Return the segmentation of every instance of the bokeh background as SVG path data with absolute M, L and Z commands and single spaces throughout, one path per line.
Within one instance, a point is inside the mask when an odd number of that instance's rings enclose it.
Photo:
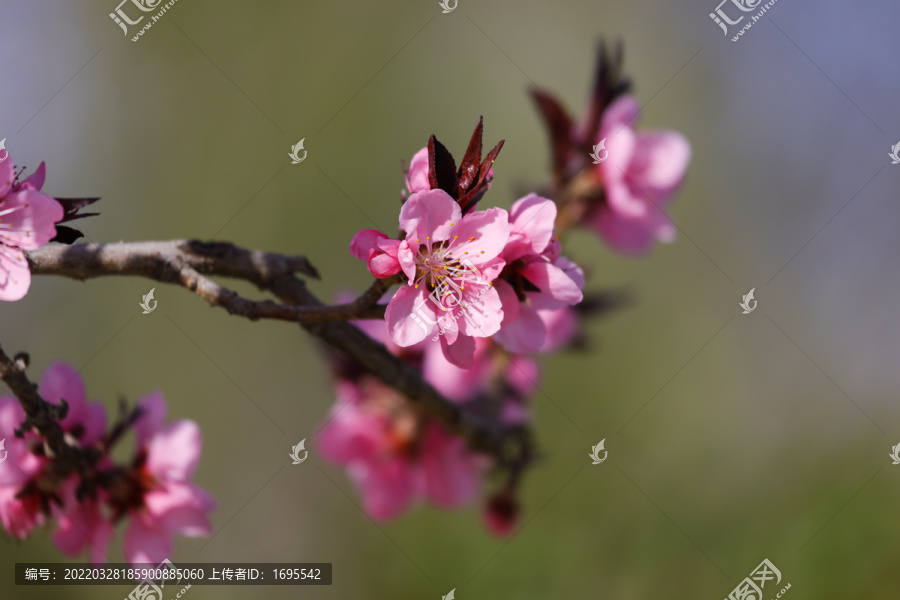
M 217 238 L 252 248 L 308 255 L 324 276 L 311 287 L 322 298 L 366 286 L 371 277 L 346 248 L 358 228 L 395 229 L 402 164 L 434 133 L 458 156 L 480 115 L 485 116 L 485 143 L 506 139 L 484 206 L 510 206 L 517 191 L 548 179 L 547 139 L 525 90 L 534 83 L 554 92 L 577 114 L 586 102 L 598 38 L 623 39 L 644 127 L 678 129 L 692 141 L 694 155 L 687 183 L 671 208 L 679 238 L 642 259 L 617 257 L 586 231 L 569 237 L 565 252 L 590 270 L 589 290 L 628 289 L 635 300 L 629 308 L 588 324 L 589 351 L 551 356 L 533 404 L 544 459 L 525 479 L 523 528 L 509 541 L 485 534 L 477 507 L 450 513 L 424 507 L 391 524 L 375 525 L 364 515 L 345 473 L 312 455 L 302 466 L 289 466 L 289 447 L 314 434 L 334 399 L 316 341 L 285 323 L 250 323 L 210 307 L 183 289 L 126 277 L 81 282 L 37 277 L 26 300 L 0 306 L 0 340 L 7 352 L 30 351 L 34 379 L 51 361 L 64 358 L 82 370 L 90 395 L 109 405 L 161 389 L 170 403 L 170 417 L 198 420 L 206 438 L 197 480 L 219 500 L 214 539 L 179 539 L 173 561 L 333 562 L 333 587 L 192 587 L 189 598 L 437 598 L 456 587 L 456 598 L 723 598 L 766 557 L 792 586 L 786 597 L 895 599 L 900 581 L 900 470 L 887 456 L 900 439 L 898 296 L 898 167 L 886 155 L 900 137 L 896 28 L 900 7 L 888 0 L 780 0 L 735 44 L 708 17 L 716 1 L 460 1 L 456 11 L 443 15 L 436 0 L 405 2 L 180 0 L 135 44 L 108 17 L 116 1 L 0 1 L 0 132 L 17 165 L 48 164 L 47 192 L 60 196 L 99 195 L 101 216 L 80 222 L 92 241 Z M 12 584 L 12 562 L 63 560 L 43 531 L 22 543 L 0 540 L 0 589 L 4 598 L 98 598 L 127 597 L 129 587 L 23 589 Z M 589 447 L 605 437 L 609 460 L 590 467 Z M 158 310 L 142 316 L 137 302 L 155 286 Z M 759 308 L 743 316 L 737 302 L 754 287 Z M 307 160 L 292 166 L 286 153 L 304 137 Z

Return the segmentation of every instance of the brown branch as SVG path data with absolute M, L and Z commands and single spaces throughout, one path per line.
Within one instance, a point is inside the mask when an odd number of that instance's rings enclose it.
M 471 448 L 493 456 L 515 475 L 533 458 L 531 439 L 527 428 L 507 426 L 444 398 L 422 376 L 419 372 L 346 320 L 366 318 L 383 318 L 385 306 L 376 304 L 390 286 L 399 281 L 396 277 L 377 281 L 355 301 L 337 306 L 324 306 L 308 289 L 297 273 L 317 277 L 317 273 L 305 258 L 246 250 L 229 243 L 176 240 L 158 242 L 46 246 L 26 254 L 33 274 L 58 275 L 81 280 L 100 276 L 132 275 L 180 285 L 193 291 L 214 305 L 223 307 L 231 313 L 251 318 L 272 318 L 299 322 L 306 331 L 342 352 L 385 383 L 399 391 L 422 410 L 443 422 L 448 430 L 466 439 Z M 206 274 L 243 280 L 272 293 L 284 303 L 250 301 L 208 279 Z
M 42 435 L 50 452 L 56 459 L 55 464 L 61 478 L 67 473 L 82 469 L 89 461 L 82 449 L 69 445 L 57 419 L 64 418 L 67 408 L 66 404 L 54 405 L 44 400 L 40 395 L 36 384 L 32 383 L 24 372 L 28 362 L 27 355 L 17 355 L 15 360 L 9 358 L 0 346 L 0 377 L 18 399 L 26 415 L 26 420 L 21 429 L 27 430 L 33 427 Z
M 141 276 L 165 283 L 175 283 L 195 293 L 214 306 L 222 307 L 231 314 L 254 320 L 271 319 L 305 323 L 363 319 L 384 318 L 384 307 L 375 304 L 387 288 L 378 282 L 372 287 L 381 290 L 373 300 L 371 290 L 353 302 L 334 306 L 305 306 L 280 304 L 270 301 L 255 301 L 246 299 L 203 275 L 214 274 L 251 281 L 262 287 L 262 283 L 275 276 L 300 273 L 318 278 L 318 273 L 305 257 L 242 250 L 228 243 L 204 243 L 193 241 L 169 241 L 136 243 L 59 245 L 45 246 L 27 254 L 32 273 L 57 275 L 80 280 L 112 275 Z

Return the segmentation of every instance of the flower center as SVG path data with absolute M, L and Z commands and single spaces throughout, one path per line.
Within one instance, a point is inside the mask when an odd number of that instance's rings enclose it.
M 433 242 L 427 237 L 424 244 L 417 240 L 420 244 L 415 260 L 416 266 L 416 278 L 414 284 L 416 289 L 424 284 L 443 311 L 458 305 L 465 307 L 461 300 L 467 286 L 491 284 L 483 280 L 481 273 L 469 258 L 469 251 L 462 250 L 457 235 L 448 241 Z M 475 241 L 473 236 L 468 241 Z M 484 250 L 478 252 L 484 255 Z

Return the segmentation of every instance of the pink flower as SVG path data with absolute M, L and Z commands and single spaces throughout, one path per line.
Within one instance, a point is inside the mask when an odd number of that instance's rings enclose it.
M 63 206 L 54 199 L 40 192 L 45 178 L 45 166 L 42 162 L 38 169 L 24 181 L 16 182 L 12 161 L 7 159 L 0 166 L 0 300 L 15 301 L 25 296 L 30 286 L 31 275 L 23 250 L 33 250 L 47 243 L 56 236 L 55 224 L 64 218 Z
M 106 551 L 114 533 L 112 522 L 108 516 L 103 513 L 100 502 L 96 499 L 90 498 L 77 499 L 76 495 L 77 481 L 74 477 L 64 484 L 61 495 L 63 504 L 62 508 L 54 508 L 54 515 L 57 520 L 58 527 L 52 538 L 55 545 L 64 553 L 70 556 L 78 556 L 86 550 L 90 551 L 90 562 L 95 565 L 110 561 Z
M 361 492 L 365 511 L 374 519 L 383 520 L 394 518 L 417 502 L 424 500 L 445 508 L 455 507 L 470 501 L 477 492 L 484 465 L 480 457 L 469 452 L 463 440 L 449 434 L 436 422 L 422 422 L 404 399 L 380 383 L 369 381 L 360 385 L 345 381 L 338 384 L 337 399 L 329 418 L 316 439 L 320 452 L 329 460 L 346 467 L 350 476 Z
M 581 302 L 585 276 L 578 266 L 560 255 L 560 243 L 552 236 L 557 212 L 555 203 L 550 200 L 531 194 L 514 203 L 509 214 L 510 235 L 502 256 L 506 266 L 496 287 L 502 303 L 504 316 L 500 330 L 493 338 L 508 350 L 515 353 L 533 353 L 545 348 L 556 348 L 565 343 L 564 337 L 574 333 L 571 328 L 554 330 L 553 325 L 561 324 L 570 306 Z
M 595 167 L 602 177 L 607 199 L 593 214 L 592 225 L 603 238 L 617 250 L 627 253 L 643 253 L 650 249 L 654 240 L 669 242 L 674 239 L 675 229 L 663 210 L 683 182 L 691 155 L 690 144 L 681 134 L 671 131 L 654 131 L 637 133 L 632 125 L 640 110 L 637 100 L 630 96 L 623 96 L 616 100 L 604 113 L 597 140 L 605 139 L 609 158 Z
M 474 338 L 491 336 L 498 331 L 503 317 L 500 299 L 491 282 L 502 270 L 504 263 L 500 255 L 509 236 L 507 212 L 498 208 L 470 212 L 463 216 L 459 205 L 444 191 L 437 189 L 413 193 L 403 206 L 399 218 L 400 229 L 407 233 L 405 241 L 392 240 L 376 230 L 359 231 L 351 243 L 351 253 L 369 263 L 370 273 L 383 278 L 402 270 L 409 281 L 391 299 L 386 312 L 388 330 L 394 343 L 402 347 L 412 346 L 440 332 L 441 345 L 449 361 L 464 368 L 471 367 L 474 351 Z
M 172 554 L 175 533 L 191 537 L 210 535 L 212 527 L 206 514 L 215 509 L 216 503 L 206 491 L 192 483 L 191 479 L 199 461 L 202 444 L 201 432 L 196 422 L 182 419 L 164 427 L 166 404 L 161 394 L 155 393 L 141 401 L 140 406 L 145 412 L 135 427 L 138 442 L 137 477 L 143 488 L 143 493 L 138 504 L 129 507 L 131 522 L 125 535 L 124 548 L 126 557 L 130 563 L 158 563 Z

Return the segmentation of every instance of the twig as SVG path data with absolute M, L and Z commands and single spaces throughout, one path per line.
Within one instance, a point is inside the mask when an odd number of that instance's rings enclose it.
M 33 427 L 42 435 L 47 446 L 55 458 L 61 476 L 69 472 L 79 470 L 89 463 L 83 450 L 68 444 L 58 419 L 63 418 L 67 409 L 65 404 L 55 405 L 46 401 L 40 396 L 37 386 L 29 380 L 25 372 L 28 360 L 26 355 L 17 355 L 15 360 L 9 358 L 0 346 L 0 377 L 18 399 L 26 414 L 25 430 Z
M 372 301 L 369 293 L 348 304 L 316 307 L 278 304 L 271 301 L 256 301 L 245 299 L 233 291 L 207 278 L 203 273 L 214 274 L 251 281 L 264 288 L 265 281 L 280 275 L 292 275 L 297 272 L 318 278 L 318 274 L 305 257 L 246 251 L 226 243 L 204 243 L 193 241 L 156 242 L 104 244 L 83 244 L 68 246 L 45 246 L 27 254 L 32 274 L 51 274 L 82 280 L 103 276 L 124 275 L 142 276 L 165 283 L 176 283 L 200 296 L 212 305 L 222 307 L 231 314 L 254 320 L 271 319 L 305 323 L 361 319 L 384 318 L 384 307 L 376 304 L 383 291 Z

